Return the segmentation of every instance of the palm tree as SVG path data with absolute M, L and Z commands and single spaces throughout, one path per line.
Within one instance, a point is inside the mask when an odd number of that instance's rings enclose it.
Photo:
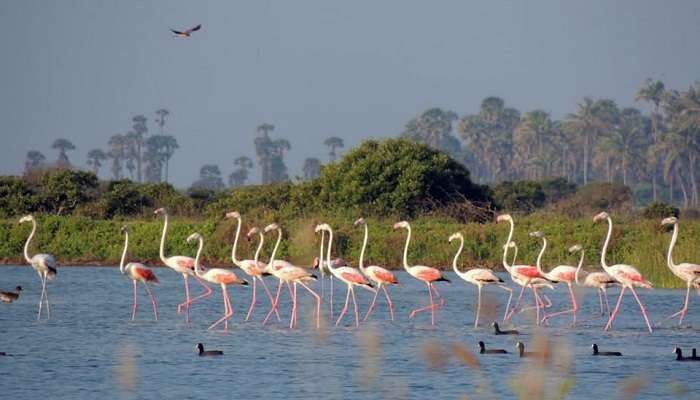
M 164 109 L 160 109 L 155 112 L 157 116 L 156 120 L 155 120 L 160 129 L 160 135 L 164 135 L 164 126 L 166 122 L 165 117 L 169 115 L 170 113 L 168 110 L 163 108 Z
M 306 158 L 303 167 L 304 180 L 310 180 L 315 178 L 319 176 L 320 172 L 321 164 L 319 158 Z
M 76 148 L 70 140 L 62 138 L 59 138 L 54 141 L 51 148 L 58 149 L 59 153 L 56 164 L 57 167 L 66 168 L 70 166 L 70 163 L 66 151 L 70 150 L 74 150 Z
M 324 141 L 324 145 L 328 146 L 330 148 L 329 155 L 330 161 L 335 161 L 336 159 L 336 148 L 343 148 L 344 146 L 344 142 L 342 138 L 331 136 Z
M 234 172 L 229 175 L 229 186 L 236 187 L 243 186 L 248 177 L 248 170 L 254 167 L 252 160 L 246 156 L 240 156 L 234 160 L 234 165 L 238 167 Z
M 275 150 L 275 154 L 282 158 L 284 157 L 284 155 L 285 151 L 289 151 L 291 149 L 291 145 L 289 141 L 287 139 L 282 138 L 278 139 L 277 139 L 272 142 L 273 148 Z
M 108 143 L 109 147 L 108 155 L 112 160 L 112 165 L 111 170 L 114 181 L 115 180 L 121 179 L 122 169 L 122 161 L 126 155 L 126 139 L 123 135 L 118 134 L 111 136 Z
M 143 157 L 150 164 L 148 165 L 150 180 L 153 180 L 156 175 L 159 182 L 162 174 L 163 165 L 165 169 L 165 182 L 168 182 L 169 178 L 169 161 L 174 154 L 175 150 L 179 149 L 179 145 L 177 141 L 173 136 L 167 135 L 151 135 L 146 141 L 146 151 Z
M 648 78 L 638 90 L 635 96 L 635 101 L 641 101 L 651 103 L 654 105 L 651 115 L 652 134 L 653 144 L 657 144 L 660 140 L 659 133 L 660 114 L 659 109 L 664 96 L 665 88 L 663 82 L 657 80 L 655 81 L 650 78 Z M 653 201 L 657 201 L 657 177 L 658 163 L 655 159 L 650 161 L 653 163 L 651 167 L 652 193 Z
M 134 157 L 136 165 L 137 178 L 138 182 L 142 182 L 142 147 L 145 142 L 145 136 L 148 131 L 147 124 L 147 118 L 142 115 L 137 115 L 132 118 L 132 130 L 127 134 L 127 138 L 131 141 L 134 148 Z
M 272 141 L 269 136 L 269 132 L 273 131 L 275 127 L 272 124 L 264 123 L 258 126 L 256 130 L 258 134 L 262 133 L 262 136 L 256 137 L 254 141 L 258 160 L 261 167 L 261 173 L 262 183 L 266 184 L 271 182 L 272 174 L 272 164 L 271 159 L 274 151 L 274 147 Z
M 220 190 L 224 188 L 223 182 L 221 178 L 221 174 L 220 170 L 218 166 L 213 164 L 204 164 L 200 169 L 199 178 L 200 179 L 193 183 L 192 188 L 203 188 L 209 190 L 216 191 Z
M 25 164 L 25 172 L 28 172 L 35 168 L 41 167 L 43 164 L 46 158 L 40 151 L 35 150 L 31 150 L 27 152 Z
M 102 165 L 102 162 L 108 158 L 107 154 L 101 149 L 93 149 L 88 152 L 87 159 L 88 157 L 87 164 L 92 168 L 93 174 L 97 175 Z
M 548 113 L 542 110 L 534 110 L 524 114 L 520 122 L 516 127 L 513 133 L 513 141 L 515 149 L 516 159 L 532 170 L 528 175 L 529 179 L 541 179 L 548 171 L 544 167 L 545 156 L 551 152 L 545 151 L 545 146 L 551 143 L 553 134 L 553 123 Z

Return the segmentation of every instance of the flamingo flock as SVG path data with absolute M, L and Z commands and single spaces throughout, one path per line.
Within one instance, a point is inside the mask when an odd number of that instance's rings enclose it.
M 474 327 L 480 326 L 483 288 L 493 286 L 509 293 L 502 322 L 509 322 L 516 314 L 529 309 L 535 309 L 535 324 L 548 324 L 553 317 L 570 314 L 572 327 L 576 325 L 579 308 L 574 286 L 594 288 L 598 294 L 601 315 L 609 317 L 603 330 L 611 329 L 620 309 L 625 292 L 629 291 L 638 305 L 647 330 L 651 333 L 653 329 L 646 309 L 637 292 L 638 288 L 652 289 L 651 285 L 634 266 L 625 264 L 607 265 L 606 257 L 613 230 L 613 220 L 605 211 L 593 216 L 593 223 L 607 222 L 607 233 L 602 248 L 600 262 L 602 270 L 588 273 L 582 277 L 585 252 L 581 245 L 575 244 L 568 249 L 571 254 L 579 254 L 577 266 L 559 265 L 546 271 L 541 262 L 548 244 L 545 234 L 540 231 L 530 232 L 529 237 L 541 240 L 541 247 L 534 264 L 516 264 L 518 246 L 514 240 L 514 218 L 508 214 L 499 215 L 495 221 L 509 223 L 509 232 L 503 245 L 503 266 L 513 282 L 521 289 L 512 308 L 513 289 L 491 270 L 484 268 L 460 268 L 459 261 L 465 242 L 463 234 L 456 231 L 445 242 L 458 242 L 458 247 L 452 259 L 452 269 L 457 276 L 467 283 L 476 286 L 477 294 Z M 357 269 L 341 259 L 331 259 L 334 234 L 333 228 L 327 222 L 315 225 L 315 232 L 320 233 L 319 254 L 311 266 L 299 266 L 278 258 L 277 254 L 283 235 L 282 228 L 274 222 L 263 229 L 252 227 L 245 236 L 250 240 L 257 238 L 258 243 L 253 259 L 239 260 L 237 252 L 242 226 L 241 214 L 234 211 L 226 214 L 225 219 L 235 219 L 237 224 L 231 255 L 232 263 L 252 280 L 252 294 L 245 321 L 252 321 L 257 303 L 257 283 L 262 286 L 271 307 L 261 323 L 267 324 L 273 314 L 281 321 L 279 305 L 283 287 L 287 287 L 291 302 L 290 329 L 298 325 L 297 289 L 300 285 L 315 301 L 315 327 L 321 328 L 321 304 L 327 300 L 331 306 L 330 317 L 337 327 L 342 323 L 352 304 L 355 328 L 360 326 L 360 313 L 355 288 L 367 289 L 373 296 L 362 321 L 366 322 L 377 306 L 377 300 L 381 291 L 385 299 L 389 319 L 394 322 L 396 308 L 387 289 L 400 284 L 395 274 L 386 268 L 374 265 L 365 266 L 365 252 L 368 244 L 369 228 L 365 218 L 358 218 L 353 225 L 364 229 L 364 235 Z M 234 313 L 228 286 L 248 286 L 248 280 L 240 278 L 233 270 L 224 268 L 207 268 L 202 265 L 201 258 L 205 238 L 195 231 L 187 239 L 187 243 L 198 242 L 195 258 L 177 255 L 166 257 L 165 250 L 169 219 L 167 209 L 159 208 L 154 213 L 164 218 L 159 254 L 162 263 L 183 276 L 185 300 L 177 306 L 178 315 L 184 312 L 186 323 L 190 323 L 190 306 L 210 296 L 213 292 L 208 284 L 219 285 L 222 291 L 223 315 L 211 324 L 208 329 L 220 327 L 227 330 Z M 394 230 L 406 229 L 406 236 L 402 257 L 402 266 L 409 275 L 425 284 L 428 294 L 428 304 L 412 309 L 408 315 L 409 320 L 421 313 L 430 311 L 430 324 L 436 325 L 436 312 L 445 306 L 445 300 L 436 287 L 437 282 L 450 282 L 438 268 L 409 264 L 408 254 L 412 233 L 409 221 L 400 221 L 393 225 Z M 679 234 L 678 218 L 668 217 L 661 222 L 661 226 L 673 226 L 673 231 L 667 253 L 667 264 L 672 273 L 686 283 L 685 298 L 680 310 L 660 321 L 677 318 L 680 326 L 687 314 L 693 288 L 700 296 L 700 265 L 689 263 L 675 264 L 672 253 Z M 129 227 L 123 226 L 121 232 L 125 237 L 119 270 L 133 282 L 133 300 L 131 320 L 135 320 L 137 311 L 138 283 L 142 284 L 152 303 L 154 320 L 158 320 L 158 305 L 150 286 L 159 282 L 152 269 L 139 262 L 126 263 L 129 243 Z M 24 257 L 39 275 L 42 287 L 37 318 L 41 319 L 45 304 L 46 317 L 50 318 L 47 282 L 56 278 L 56 259 L 49 254 L 29 254 L 30 244 L 37 231 L 37 223 L 32 215 L 20 218 L 20 223 L 31 222 L 32 228 L 24 247 Z M 571 304 L 560 311 L 550 312 L 552 303 L 542 291 L 561 284 L 566 285 Z M 346 285 L 345 302 L 337 318 L 333 316 L 332 290 L 334 278 Z M 276 241 L 267 264 L 260 260 L 265 238 L 269 233 L 277 233 Z M 612 311 L 606 294 L 609 287 L 619 287 L 621 292 Z M 189 285 L 190 276 L 205 290 L 192 298 Z M 533 306 L 522 307 L 524 292 L 532 291 Z M 266 276 L 278 281 L 274 296 L 265 281 Z M 319 293 L 313 287 L 319 279 L 312 271 L 315 267 L 321 272 Z M 325 279 L 330 279 L 331 291 L 327 299 L 323 288 Z M 497 333 L 502 332 L 496 321 L 489 321 Z M 2 292 L 14 300 L 19 294 Z M 510 264 L 507 257 L 512 250 L 513 254 Z M 528 354 L 520 347 L 521 354 Z

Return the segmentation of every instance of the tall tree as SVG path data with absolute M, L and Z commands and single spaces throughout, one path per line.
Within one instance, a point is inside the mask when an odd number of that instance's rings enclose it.
M 145 137 L 148 131 L 147 124 L 147 118 L 142 115 L 137 115 L 132 118 L 132 130 L 127 135 L 127 137 L 131 142 L 134 147 L 135 156 L 134 157 L 136 164 L 137 181 L 142 183 L 142 147 L 145 142 Z
M 551 148 L 553 144 L 554 128 L 554 124 L 548 113 L 542 110 L 534 110 L 524 114 L 520 122 L 515 128 L 513 133 L 514 153 L 515 156 L 514 161 L 516 165 L 520 164 L 524 171 L 528 171 L 526 175 L 528 179 L 534 180 L 543 178 L 549 172 L 547 159 L 548 155 L 554 153 Z
M 163 180 L 163 167 L 165 170 L 165 181 L 168 182 L 169 172 L 169 161 L 175 151 L 179 146 L 176 139 L 172 136 L 168 135 L 153 135 L 146 139 L 145 144 L 146 150 L 142 156 L 147 165 L 146 180 L 153 182 L 159 182 Z
M 108 159 L 107 153 L 100 149 L 93 149 L 88 152 L 87 159 L 87 163 L 91 168 L 94 174 L 97 175 L 102 165 L 102 162 Z
M 321 164 L 319 158 L 306 158 L 303 165 L 303 172 L 305 180 L 311 180 L 319 176 L 320 172 Z
M 446 111 L 439 108 L 432 108 L 423 112 L 408 122 L 400 136 L 417 142 L 425 144 L 437 150 L 443 151 L 449 154 L 455 159 L 460 160 L 466 156 L 462 153 L 461 143 L 452 134 L 452 123 L 458 118 L 457 114 L 452 111 Z
M 28 172 L 43 165 L 46 158 L 40 151 L 35 150 L 31 150 L 27 152 L 25 164 L 25 172 Z
M 213 191 L 218 191 L 224 188 L 224 184 L 221 178 L 221 174 L 220 170 L 218 166 L 213 164 L 204 164 L 200 169 L 199 175 L 199 179 L 193 183 L 192 188 L 201 188 Z
M 160 135 L 164 135 L 164 128 L 166 121 L 165 117 L 169 115 L 170 113 L 168 110 L 163 108 L 164 109 L 160 109 L 155 112 L 157 116 L 155 121 L 158 126 L 159 126 L 160 130 Z
M 121 179 L 122 175 L 122 162 L 126 156 L 126 150 L 127 146 L 126 139 L 123 135 L 117 134 L 110 137 L 108 144 L 109 148 L 108 155 L 112 160 L 112 164 L 111 169 L 113 179 L 117 180 Z
M 254 141 L 258 161 L 261 167 L 261 179 L 263 184 L 270 183 L 272 175 L 271 170 L 273 150 L 273 143 L 268 134 L 275 129 L 273 124 L 263 123 L 257 127 L 257 132 L 260 136 L 256 137 Z
M 229 175 L 229 185 L 232 187 L 236 187 L 243 186 L 248 177 L 248 170 L 253 168 L 253 162 L 249 157 L 245 156 L 240 156 L 234 160 L 234 165 L 238 167 L 236 170 Z
M 329 157 L 330 161 L 335 161 L 337 158 L 336 152 L 336 148 L 344 148 L 344 142 L 342 138 L 332 136 L 324 140 L 324 145 L 328 146 L 330 150 L 329 151 Z
M 57 149 L 59 152 L 56 164 L 57 167 L 66 168 L 70 167 L 70 162 L 66 152 L 70 150 L 74 150 L 76 147 L 69 139 L 59 138 L 54 141 L 51 148 Z

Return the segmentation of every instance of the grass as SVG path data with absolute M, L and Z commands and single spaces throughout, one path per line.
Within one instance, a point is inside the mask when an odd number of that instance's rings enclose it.
M 32 244 L 30 253 L 40 252 L 53 254 L 61 264 L 118 264 L 124 240 L 118 230 L 126 223 L 131 226 L 129 260 L 141 260 L 159 266 L 158 252 L 163 220 L 159 219 L 137 220 L 97 220 L 84 217 L 40 216 L 37 236 Z M 483 266 L 500 269 L 503 245 L 509 226 L 502 224 L 461 224 L 450 218 L 431 216 L 412 220 L 413 236 L 409 252 L 409 263 L 449 268 L 457 245 L 448 243 L 448 238 L 453 232 L 462 231 L 466 241 L 460 264 L 462 268 Z M 578 242 L 586 251 L 586 269 L 599 268 L 600 249 L 607 230 L 606 224 L 593 225 L 591 218 L 574 219 L 548 214 L 535 214 L 516 218 L 515 240 L 519 247 L 519 263 L 534 263 L 541 243 L 526 234 L 537 229 L 543 231 L 549 240 L 549 247 L 543 259 L 545 269 L 561 264 L 575 265 L 577 258 L 568 254 L 567 249 Z M 665 257 L 670 234 L 660 228 L 659 221 L 613 216 L 615 226 L 607 260 L 609 264 L 624 263 L 636 266 L 656 287 L 684 287 L 684 282 L 672 275 L 666 265 Z M 356 215 L 315 215 L 279 221 L 284 230 L 284 238 L 279 252 L 281 256 L 300 265 L 310 265 L 318 250 L 318 237 L 312 228 L 319 222 L 326 222 L 335 228 L 334 255 L 343 257 L 355 263 L 359 256 L 363 230 L 352 225 Z M 186 236 L 196 231 L 205 236 L 204 261 L 211 265 L 231 265 L 230 256 L 236 226 L 235 221 L 220 219 L 186 219 L 172 218 L 167 240 L 166 254 L 194 255 L 197 246 L 185 243 Z M 406 230 L 392 230 L 396 218 L 368 218 L 370 236 L 366 257 L 370 264 L 400 268 Z M 31 226 L 13 220 L 0 220 L 0 262 L 23 265 L 22 249 Z M 681 221 L 679 241 L 673 255 L 677 263 L 700 260 L 700 249 L 692 238 L 700 237 L 700 220 Z M 251 226 L 263 227 L 273 221 L 269 216 L 244 215 L 244 224 L 239 242 L 239 258 L 251 258 L 258 239 L 249 242 L 244 236 Z M 274 236 L 268 235 L 266 245 L 268 256 L 274 241 Z

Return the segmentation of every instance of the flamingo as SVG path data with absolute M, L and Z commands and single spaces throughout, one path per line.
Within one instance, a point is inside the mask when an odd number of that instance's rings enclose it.
M 290 265 L 278 268 L 269 268 L 270 273 L 279 279 L 279 282 L 276 295 L 270 311 L 263 322 L 263 326 L 267 321 L 273 312 L 278 306 L 279 298 L 283 282 L 288 285 L 292 284 L 294 289 L 290 289 L 292 301 L 292 313 L 290 321 L 290 329 L 294 327 L 297 320 L 297 299 L 296 295 L 297 289 L 297 284 L 306 289 L 317 300 L 316 315 L 316 327 L 320 329 L 320 309 L 321 297 L 306 284 L 317 279 L 316 276 L 309 272 L 307 269 L 296 266 Z M 268 265 L 276 265 L 275 255 L 280 244 L 282 235 L 282 231 L 278 224 L 274 223 L 264 227 L 264 234 L 276 229 L 278 235 L 277 240 L 270 257 L 270 261 Z
M 228 285 L 232 284 L 243 285 L 248 285 L 248 282 L 238 277 L 233 271 L 221 268 L 212 268 L 205 271 L 200 271 L 200 259 L 203 246 L 203 238 L 201 234 L 197 233 L 193 233 L 187 238 L 187 242 L 190 243 L 196 240 L 199 244 L 194 263 L 195 271 L 196 276 L 208 282 L 220 285 L 224 304 L 224 315 L 207 328 L 211 330 L 222 322 L 225 324 L 225 330 L 228 330 L 228 321 L 232 316 L 234 311 L 231 305 L 227 289 Z
M 265 272 L 267 267 L 264 263 L 253 260 L 238 260 L 236 256 L 236 251 L 241 229 L 242 222 L 240 214 L 236 211 L 232 212 L 226 213 L 225 217 L 229 219 L 234 217 L 237 221 L 237 225 L 235 237 L 231 255 L 233 263 L 246 273 L 251 278 L 253 283 L 252 298 L 251 302 L 245 321 L 249 321 L 255 308 L 257 288 L 256 282 L 260 281 L 269 299 L 270 303 L 272 303 L 273 299 L 269 289 L 262 278 L 263 275 L 268 275 L 269 273 Z M 280 318 L 279 313 L 275 310 L 279 322 Z M 259 253 L 261 246 L 259 246 L 255 254 Z M 258 228 L 253 228 L 257 232 Z M 248 237 L 253 236 L 249 233 Z M 261 238 L 260 245 L 262 245 L 262 240 Z M 262 237 L 262 233 L 259 235 Z
M 542 323 L 555 316 L 570 313 L 573 315 L 572 327 L 576 325 L 576 314 L 579 307 L 577 303 L 572 284 L 574 283 L 577 270 L 575 267 L 566 265 L 560 265 L 546 273 L 542 270 L 541 263 L 541 254 L 537 259 L 536 266 L 541 275 L 550 281 L 566 283 L 570 294 L 572 307 L 569 309 L 549 314 L 543 317 Z M 543 240 L 543 252 L 547 245 L 547 239 L 542 231 L 530 232 L 530 236 L 540 238 Z
M 409 266 L 407 260 L 407 254 L 412 232 L 409 222 L 405 221 L 394 223 L 393 229 L 397 229 L 402 228 L 407 229 L 408 232 L 404 248 L 403 257 L 403 262 L 404 268 L 410 275 L 426 284 L 428 288 L 430 301 L 430 305 L 412 310 L 409 316 L 409 319 L 414 317 L 419 312 L 429 310 L 431 311 L 431 324 L 435 326 L 435 312 L 436 306 L 433 297 L 433 289 L 435 293 L 440 299 L 440 306 L 444 305 L 444 299 L 435 288 L 434 283 L 440 281 L 451 282 L 446 278 L 442 274 L 438 269 L 425 266 Z
M 510 225 L 508 237 L 504 247 L 504 266 L 510 274 L 513 281 L 521 286 L 521 290 L 515 305 L 511 310 L 510 315 L 503 319 L 504 321 L 510 318 L 515 312 L 520 304 L 525 288 L 530 287 L 533 293 L 535 299 L 536 317 L 536 322 L 539 326 L 540 320 L 540 310 L 544 304 L 537 293 L 538 287 L 549 281 L 540 274 L 536 266 L 528 265 L 513 265 L 506 267 L 506 253 L 511 242 L 514 230 L 514 222 L 512 216 L 508 214 L 502 214 L 497 217 L 497 223 L 504 221 L 508 221 Z
M 324 284 L 325 278 L 327 275 L 330 282 L 329 309 L 330 313 L 330 319 L 333 320 L 334 309 L 333 304 L 333 285 L 333 275 L 328 268 L 328 262 L 321 257 L 320 259 L 318 256 L 314 258 L 313 265 L 314 268 L 318 268 L 321 273 L 321 297 L 324 298 Z M 341 258 L 336 258 L 332 260 L 333 266 L 337 268 L 344 266 L 349 266 L 345 260 Z M 321 242 L 325 241 L 325 232 L 323 229 L 321 232 Z
M 668 217 L 661 221 L 662 226 L 673 225 L 673 232 L 668 251 L 667 258 L 667 264 L 672 273 L 687 283 L 687 288 L 684 305 L 679 311 L 665 318 L 662 322 L 680 315 L 679 322 L 680 327 L 687 312 L 691 288 L 695 286 L 700 296 L 700 265 L 688 263 L 675 264 L 672 257 L 672 252 L 677 240 L 678 234 L 678 219 L 675 217 Z
M 337 327 L 348 310 L 350 296 L 352 298 L 356 323 L 356 327 L 359 327 L 359 313 L 353 286 L 360 286 L 376 293 L 371 284 L 360 271 L 352 267 L 346 266 L 335 268 L 332 263 L 330 257 L 333 239 L 333 229 L 327 224 L 323 223 L 315 226 L 315 232 L 324 231 L 328 232 L 329 236 L 328 243 L 328 247 L 326 255 L 327 261 L 327 266 L 332 275 L 347 285 L 346 301 L 335 324 Z M 320 258 L 323 254 L 323 240 L 320 249 Z
M 502 286 L 503 280 L 494 274 L 492 270 L 483 268 L 473 268 L 465 272 L 460 271 L 457 266 L 457 261 L 464 247 L 464 238 L 462 234 L 458 232 L 449 237 L 449 242 L 455 240 L 459 240 L 460 244 L 453 260 L 453 269 L 458 276 L 467 282 L 477 286 L 478 290 L 477 303 L 477 310 L 474 323 L 474 328 L 478 327 L 478 323 L 480 314 L 481 302 L 481 297 L 482 287 L 485 285 L 495 284 L 499 287 L 511 293 L 512 296 L 512 289 Z
M 164 216 L 164 223 L 160 245 L 159 255 L 162 262 L 176 272 L 181 273 L 183 277 L 185 289 L 185 301 L 178 305 L 178 315 L 182 312 L 183 306 L 186 311 L 186 322 L 190 323 L 190 305 L 197 301 L 212 295 L 212 290 L 200 277 L 195 274 L 194 267 L 194 259 L 186 256 L 177 256 L 165 257 L 164 250 L 167 231 L 168 228 L 169 216 L 165 208 L 160 208 L 154 211 L 154 214 Z M 189 276 L 192 275 L 196 280 L 206 291 L 195 298 L 190 298 L 189 285 Z
M 605 259 L 607 250 L 612 233 L 613 223 L 607 212 L 602 212 L 594 216 L 593 221 L 596 223 L 603 220 L 607 220 L 608 224 L 608 230 L 601 254 L 601 264 L 605 271 L 614 279 L 620 283 L 622 288 L 616 305 L 604 329 L 609 330 L 618 312 L 626 289 L 630 289 L 641 310 L 641 313 L 647 325 L 649 332 L 653 332 L 647 313 L 643 304 L 636 293 L 635 287 L 652 288 L 652 284 L 642 278 L 643 277 L 635 267 L 623 264 L 619 264 L 608 266 Z
M 521 286 L 526 285 L 526 281 L 521 279 L 510 273 L 511 266 L 514 265 L 517 258 L 518 248 L 515 241 L 511 241 L 508 245 L 504 246 L 503 266 L 510 275 L 512 280 L 517 284 Z M 551 282 L 542 278 L 531 279 L 529 285 L 537 289 L 548 288 L 551 290 L 555 289 Z M 543 293 L 539 302 L 544 308 L 549 308 L 552 304 L 548 297 Z M 508 265 L 506 259 L 507 253 L 510 248 L 514 249 L 513 257 L 510 265 Z M 512 288 L 510 293 L 506 308 L 506 317 L 509 313 L 508 311 L 512 298 Z M 521 312 L 535 307 L 533 306 L 521 309 Z M 507 319 L 505 316 L 504 321 Z
M 137 309 L 137 283 L 142 282 L 146 290 L 151 299 L 153 308 L 154 318 L 157 322 L 158 318 L 157 309 L 157 301 L 147 283 L 151 282 L 158 285 L 159 281 L 154 272 L 143 264 L 131 262 L 125 265 L 129 239 L 129 228 L 126 226 L 122 226 L 121 231 L 125 236 L 124 248 L 122 254 L 120 264 L 120 272 L 127 275 L 133 281 L 133 291 L 134 295 L 131 320 L 134 321 Z
M 376 306 L 375 305 L 380 288 L 384 292 L 387 302 L 390 314 L 391 320 L 394 321 L 394 307 L 390 297 L 386 288 L 387 285 L 397 285 L 398 281 L 395 277 L 393 273 L 379 266 L 372 266 L 364 267 L 364 256 L 368 238 L 368 228 L 366 220 L 364 218 L 360 218 L 354 222 L 355 227 L 361 224 L 364 225 L 364 237 L 359 260 L 359 269 L 367 278 L 376 284 L 376 290 L 371 304 L 363 320 L 365 322 Z
M 24 247 L 24 255 L 25 259 L 39 275 L 42 282 L 42 290 L 40 298 L 37 320 L 41 319 L 42 306 L 45 300 L 46 306 L 47 319 L 50 319 L 50 309 L 47 290 L 46 287 L 47 280 L 51 280 L 55 279 L 57 272 L 55 258 L 49 254 L 36 254 L 30 257 L 28 252 L 30 243 L 36 232 L 37 224 L 33 215 L 27 215 L 22 217 L 19 221 L 20 224 L 26 222 L 32 222 L 32 229 Z
M 610 308 L 607 293 L 607 288 L 613 286 L 619 286 L 618 282 L 605 272 L 592 272 L 587 274 L 582 284 L 579 278 L 581 268 L 582 268 L 585 253 L 581 245 L 575 245 L 569 248 L 570 253 L 580 252 L 581 254 L 575 276 L 575 281 L 578 286 L 596 288 L 599 297 L 600 311 L 601 315 L 605 315 L 603 304 L 603 299 L 604 297 L 608 315 L 610 314 Z

